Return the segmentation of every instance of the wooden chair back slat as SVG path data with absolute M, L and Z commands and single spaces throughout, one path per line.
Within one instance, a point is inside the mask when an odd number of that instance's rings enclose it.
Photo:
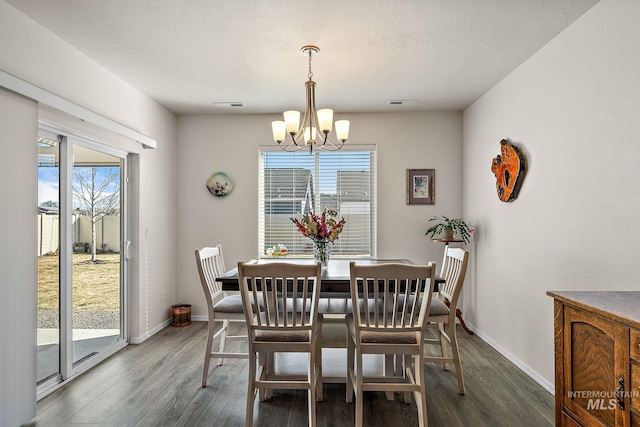
M 222 295 L 221 283 L 215 279 L 224 273 L 225 269 L 221 245 L 213 247 L 206 247 L 195 250 L 195 253 L 200 280 L 206 297 L 208 305 L 212 307 L 212 301 Z
M 261 264 L 238 264 L 238 274 L 242 295 L 250 301 L 263 300 L 262 305 L 250 304 L 251 308 L 247 321 L 257 329 L 274 329 L 278 328 L 291 329 L 306 329 L 310 330 L 317 314 L 321 270 L 317 264 L 299 264 L 280 262 Z
M 460 248 L 453 248 L 447 247 L 444 259 L 445 259 L 440 275 L 446 282 L 439 287 L 438 293 L 441 299 L 447 299 L 450 303 L 455 305 L 459 297 L 466 274 L 468 259 L 468 252 Z
M 416 331 L 422 329 L 427 313 L 427 308 L 430 304 L 434 284 L 435 266 L 434 262 L 424 266 L 401 264 L 358 265 L 353 261 L 350 266 L 351 272 L 351 292 L 353 303 L 355 320 L 361 330 L 379 331 L 390 330 L 401 332 Z

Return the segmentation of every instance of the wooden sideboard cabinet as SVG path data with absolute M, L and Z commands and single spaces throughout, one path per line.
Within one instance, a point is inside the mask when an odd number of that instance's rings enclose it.
M 546 294 L 554 298 L 555 393 L 555 414 L 556 426 L 597 426 L 640 427 L 640 292 L 592 291 L 551 291 Z

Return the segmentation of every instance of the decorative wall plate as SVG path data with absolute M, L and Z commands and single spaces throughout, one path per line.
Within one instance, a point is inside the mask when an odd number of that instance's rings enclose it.
M 234 185 L 233 181 L 226 173 L 222 172 L 216 172 L 211 176 L 207 182 L 207 188 L 209 192 L 213 195 L 217 197 L 224 197 L 228 195 L 232 190 Z

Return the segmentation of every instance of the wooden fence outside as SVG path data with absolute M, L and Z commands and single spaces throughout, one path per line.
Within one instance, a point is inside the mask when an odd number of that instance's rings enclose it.
M 59 215 L 38 214 L 38 233 L 39 239 L 38 256 L 41 256 L 57 252 L 59 248 Z M 120 215 L 111 215 L 103 218 L 96 223 L 96 242 L 97 250 L 113 252 L 120 252 Z M 76 248 L 86 247 L 90 247 L 91 239 L 91 224 L 88 216 L 82 215 L 74 215 L 72 221 L 72 240 Z

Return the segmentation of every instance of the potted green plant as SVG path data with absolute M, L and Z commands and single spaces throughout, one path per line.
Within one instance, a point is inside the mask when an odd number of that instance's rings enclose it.
M 465 244 L 470 242 L 471 234 L 473 232 L 466 223 L 464 219 L 460 218 L 453 219 L 442 215 L 430 218 L 428 222 L 437 221 L 437 222 L 427 229 L 425 234 L 431 238 L 437 235 L 443 240 L 452 240 L 456 238 L 463 240 Z

